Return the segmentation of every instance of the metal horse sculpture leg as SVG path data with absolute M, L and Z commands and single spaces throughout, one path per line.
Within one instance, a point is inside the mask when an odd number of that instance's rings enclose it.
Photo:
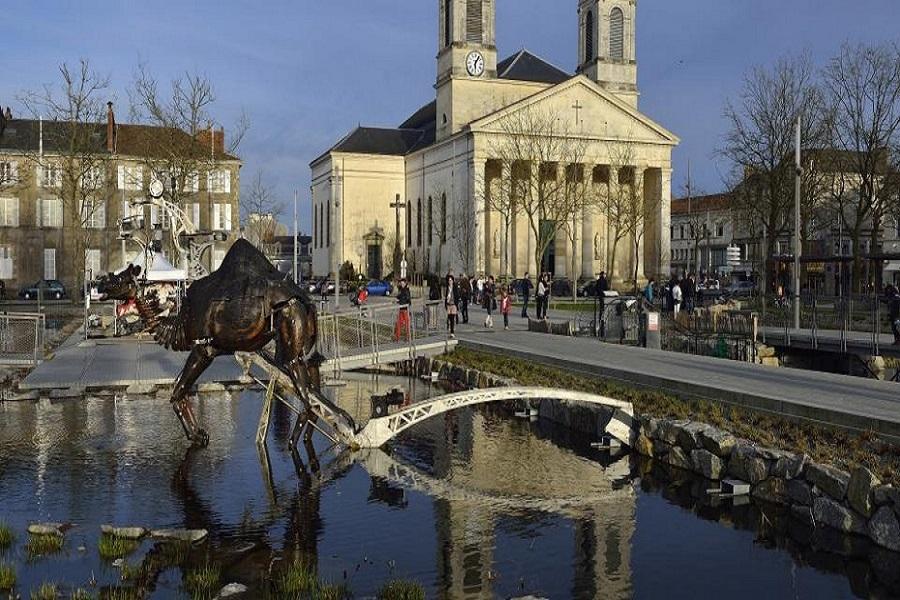
M 184 367 L 176 380 L 171 400 L 173 410 L 179 419 L 187 437 L 194 445 L 204 447 L 209 444 L 209 435 L 204 429 L 200 428 L 190 404 L 188 393 L 201 374 L 207 369 L 219 352 L 210 345 L 195 344 Z

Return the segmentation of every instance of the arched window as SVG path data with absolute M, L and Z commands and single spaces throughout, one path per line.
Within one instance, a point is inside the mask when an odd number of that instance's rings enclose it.
M 468 43 L 483 44 L 483 0 L 467 0 L 467 7 L 466 24 L 467 32 L 466 39 Z
M 588 10 L 585 20 L 585 39 L 584 60 L 583 62 L 588 63 L 595 57 L 594 34 L 594 18 L 593 11 Z
M 433 242 L 433 230 L 434 226 L 433 213 L 433 203 L 432 198 L 431 196 L 428 197 L 427 212 L 427 242 L 430 247 Z
M 422 246 L 422 237 L 423 222 L 422 205 L 422 201 L 420 197 L 417 202 L 417 246 L 420 247 Z
M 610 14 L 610 60 L 624 60 L 624 13 L 619 7 L 614 7 Z
M 326 230 L 325 234 L 326 242 L 326 246 L 329 247 L 331 246 L 331 206 L 330 201 L 326 207 Z
M 447 240 L 447 203 L 446 194 L 444 193 L 441 200 L 441 243 L 445 244 Z
M 318 206 L 314 204 L 314 225 L 313 229 L 314 243 L 314 248 L 318 248 L 318 244 L 321 237 L 319 230 L 319 215 Z
M 444 47 L 451 45 L 452 41 L 451 33 L 452 13 L 452 0 L 444 0 Z

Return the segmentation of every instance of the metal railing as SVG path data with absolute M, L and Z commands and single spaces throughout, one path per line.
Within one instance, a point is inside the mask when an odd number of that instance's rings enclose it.
M 397 360 L 398 353 L 408 358 L 415 358 L 417 344 L 426 340 L 446 339 L 445 320 L 439 307 L 441 302 L 427 302 L 423 305 L 413 305 L 361 306 L 353 310 L 334 313 L 320 313 L 318 317 L 318 351 L 328 359 L 332 359 L 338 372 L 343 359 L 364 357 L 373 365 L 380 364 L 383 353 L 390 352 L 390 361 Z
M 38 313 L 16 313 L 2 312 L 0 316 L 0 364 L 19 366 L 35 366 L 43 360 L 43 354 L 46 326 L 46 315 Z

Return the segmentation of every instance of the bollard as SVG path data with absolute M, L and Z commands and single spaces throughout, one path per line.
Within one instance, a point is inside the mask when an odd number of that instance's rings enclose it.
M 645 312 L 641 314 L 642 324 L 642 328 L 644 332 L 643 346 L 646 348 L 660 350 L 661 346 L 660 319 L 659 312 Z

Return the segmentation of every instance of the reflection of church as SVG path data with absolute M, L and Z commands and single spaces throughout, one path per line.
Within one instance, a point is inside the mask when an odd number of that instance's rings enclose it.
M 334 271 L 337 264 L 348 260 L 364 272 L 391 271 L 392 253 L 397 237 L 412 270 L 522 273 L 532 270 L 536 234 L 522 215 L 506 225 L 490 198 L 525 177 L 544 177 L 550 164 L 556 174 L 574 166 L 580 180 L 598 194 L 629 187 L 645 199 L 644 234 L 639 252 L 618 251 L 611 260 L 614 234 L 608 210 L 587 209 L 573 223 L 574 236 L 558 235 L 543 257 L 547 268 L 558 276 L 592 277 L 604 268 L 623 278 L 631 271 L 635 259 L 641 276 L 668 272 L 671 172 L 671 151 L 678 141 L 674 135 L 638 111 L 634 0 L 579 0 L 579 63 L 575 76 L 523 50 L 499 62 L 495 42 L 495 0 L 440 0 L 436 97 L 396 128 L 357 127 L 311 163 L 312 176 L 313 268 L 318 276 Z M 539 111 L 564 124 L 565 135 L 580 140 L 585 149 L 577 165 L 565 164 L 564 157 L 542 156 L 529 161 L 500 159 L 494 150 L 509 140 L 509 123 L 524 111 Z M 621 160 L 623 145 L 628 147 L 628 165 Z M 618 247 L 630 247 L 627 238 Z

